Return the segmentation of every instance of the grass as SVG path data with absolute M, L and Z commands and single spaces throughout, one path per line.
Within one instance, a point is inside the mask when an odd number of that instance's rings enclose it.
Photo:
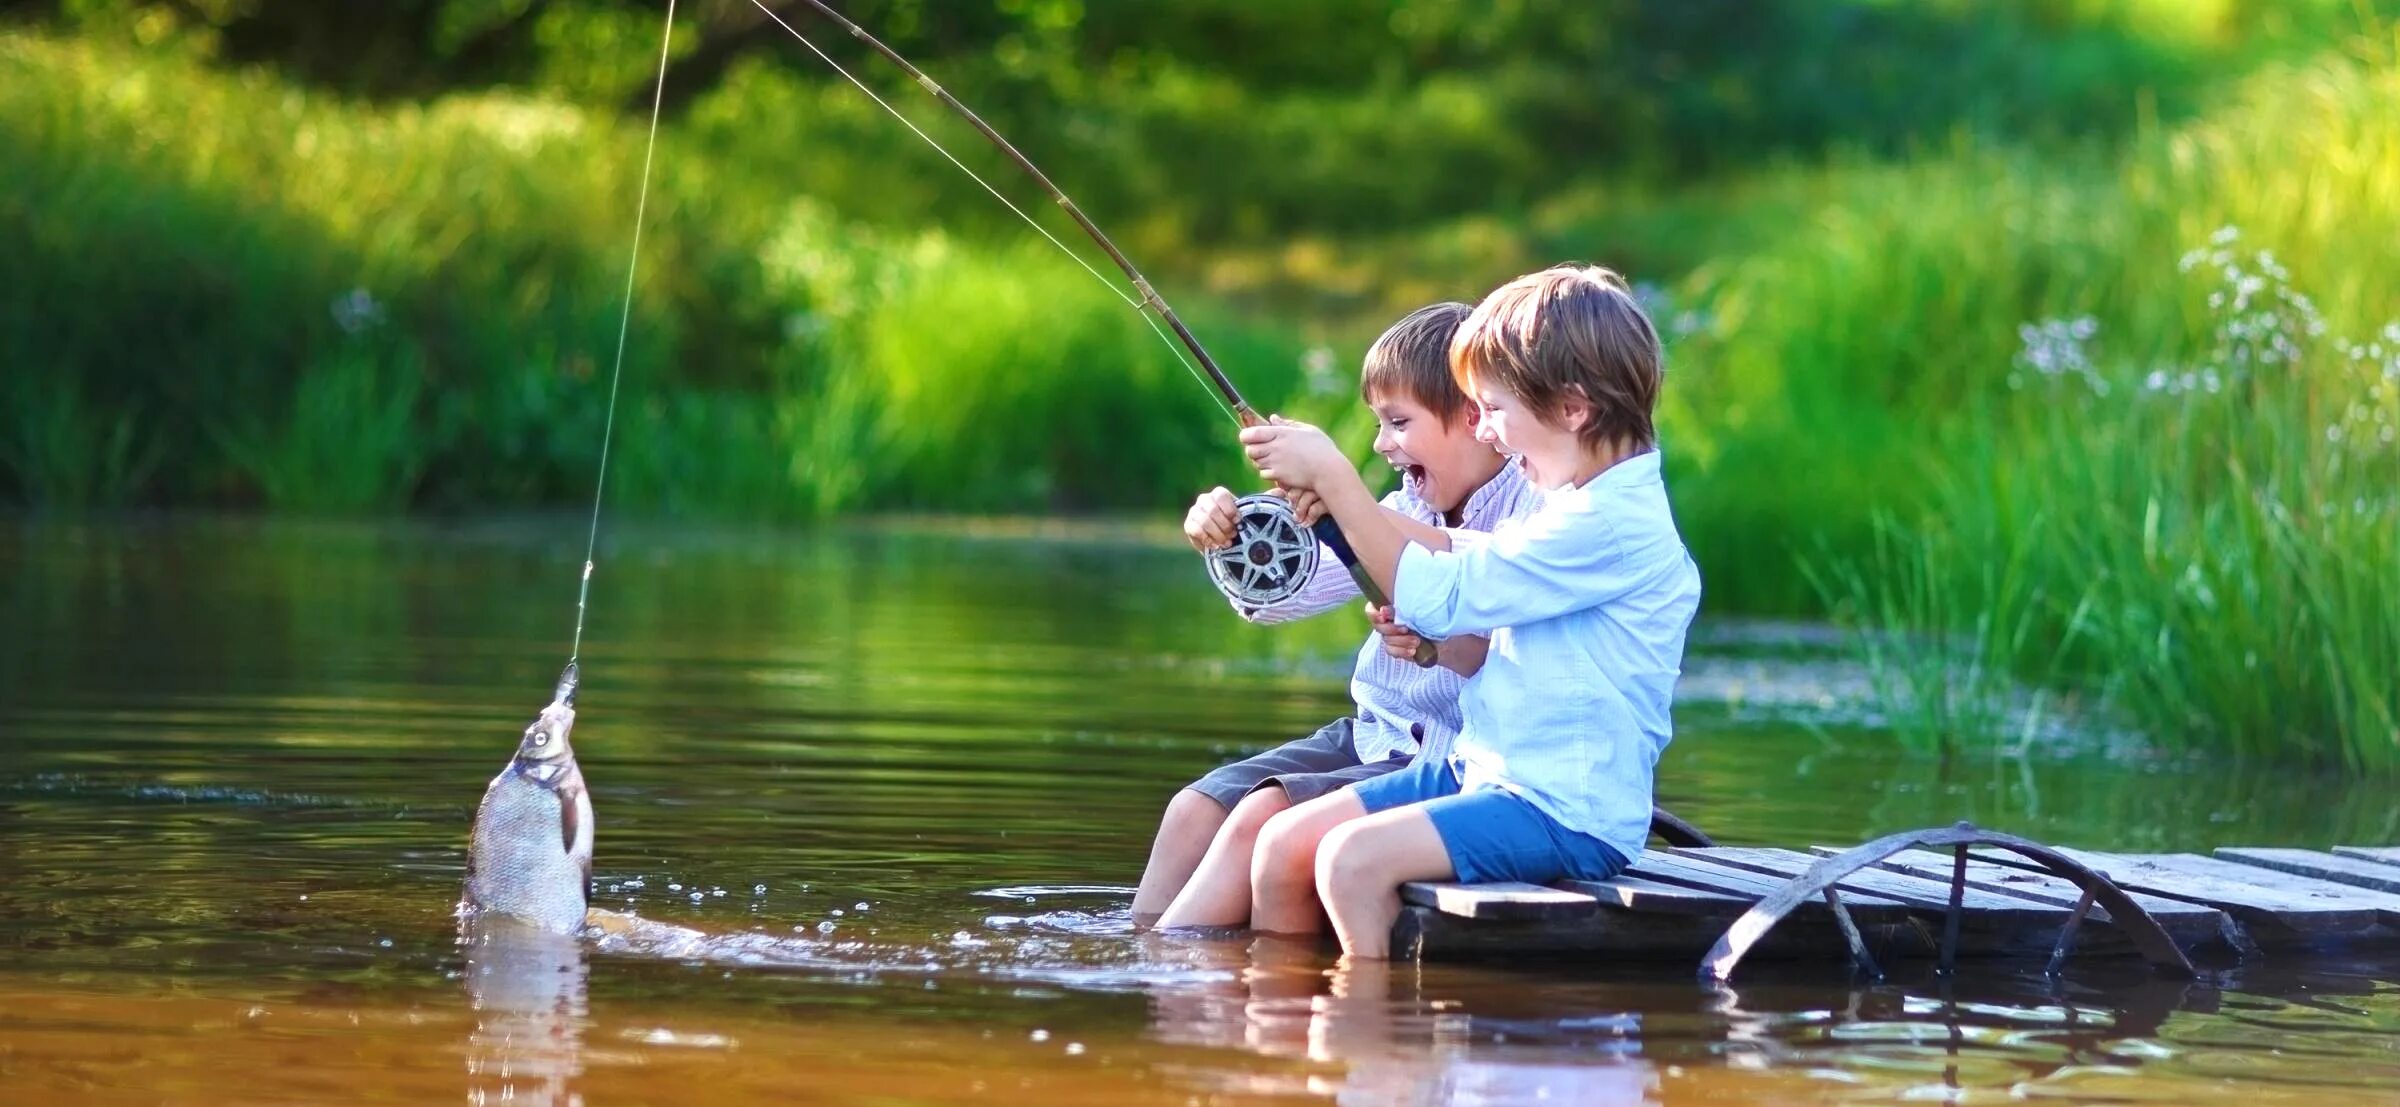
M 1674 341 L 1663 429 L 1679 520 L 1707 576 L 1711 612 L 1833 612 L 1859 627 L 1904 730 L 1932 743 L 2033 735 L 2028 709 L 2179 744 L 2383 771 L 2400 761 L 2400 623 L 2385 593 L 2400 574 L 2391 288 L 2400 283 L 2400 50 L 2388 31 L 2242 79 L 2188 118 L 2139 120 L 2123 140 L 2018 143 L 1965 134 L 1900 157 L 1770 165 L 1685 189 L 1592 182 L 1495 219 L 1187 256 L 1186 265 L 1243 301 L 1295 274 L 1330 288 L 1332 325 L 1176 296 L 1256 404 L 1335 423 L 1363 442 L 1347 369 L 1395 302 L 1462 295 L 1486 277 L 1561 255 L 1616 261 L 1650 281 Z M 323 512 L 578 503 L 590 492 L 615 341 L 638 135 L 556 103 L 488 96 L 374 108 L 303 92 L 267 78 L 11 33 L 1 38 L 0 129 L 9 171 L 0 192 L 0 496 L 39 505 L 208 504 Z M 862 223 L 784 190 L 703 115 L 660 156 L 609 486 L 615 511 L 798 520 L 860 510 L 1172 509 L 1208 483 L 1250 484 L 1206 394 L 1127 305 L 1041 243 Z M 2266 320 L 2295 344 L 2267 369 Z
M 1680 518 L 1720 604 L 1743 609 L 1805 608 L 1809 574 L 1790 573 L 1794 546 L 1811 557 L 1816 595 L 1858 626 L 1904 730 L 1929 745 L 2023 736 L 2031 711 L 2077 713 L 2088 727 L 2134 731 L 2153 741 L 2381 772 L 2400 764 L 2400 699 L 2382 674 L 2400 667 L 2400 618 L 2382 593 L 2400 576 L 2399 330 L 2392 330 L 2393 241 L 2400 236 L 2400 143 L 2383 123 L 2400 111 L 2400 75 L 2389 43 L 2362 43 L 2356 54 L 2262 75 L 2205 121 L 2146 132 L 2125 152 L 2040 164 L 1969 148 L 1920 164 L 1852 169 L 1784 242 L 1698 273 L 1680 293 L 1709 306 L 1711 325 L 1679 358 L 1685 378 L 1664 421 Z
M 1886 523 L 1867 553 L 1826 556 L 1819 581 L 1858 626 L 1906 734 L 1942 746 L 2022 726 L 2021 687 L 2068 691 L 2089 724 L 2134 729 L 2156 743 L 2384 773 L 2400 766 L 2400 694 L 2386 677 L 2400 668 L 2400 623 L 2387 600 L 2400 555 L 2400 321 L 2353 341 L 2332 330 L 2271 255 L 2242 249 L 2230 230 L 2190 255 L 2217 314 L 2214 337 L 2192 361 L 2166 365 L 2109 354 L 2105 324 L 2032 330 L 2015 396 L 1952 461 L 1924 516 L 1908 525 Z
M 310 366 L 295 383 L 288 410 L 253 408 L 237 412 L 235 422 L 210 424 L 206 430 L 232 466 L 258 488 L 267 507 L 314 513 L 362 513 L 403 508 L 425 465 L 425 446 L 416 417 L 425 385 L 420 357 L 406 347 L 387 350 L 359 341 Z
M 380 110 L 307 94 L 255 72 L 227 78 L 171 58 L 138 59 L 87 44 L 0 34 L 0 64 L 30 76 L 0 86 L 0 139 L 9 169 L 0 215 L 0 345 L 13 353 L 16 419 L 0 420 L 0 496 L 40 504 L 191 503 L 327 512 L 571 502 L 589 494 L 615 349 L 640 136 L 561 105 L 486 96 Z M 790 520 L 879 505 L 1007 510 L 1152 505 L 1168 490 L 1241 475 L 1207 393 L 1128 307 L 1067 261 L 1016 242 L 990 246 L 933 232 L 873 232 L 668 141 L 662 150 L 625 365 L 624 471 L 613 502 L 632 511 Z M 1295 395 L 1306 345 L 1289 326 L 1240 320 L 1201 301 L 1183 305 L 1263 405 Z

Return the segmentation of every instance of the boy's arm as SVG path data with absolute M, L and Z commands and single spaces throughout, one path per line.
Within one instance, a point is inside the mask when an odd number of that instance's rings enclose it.
M 1387 597 L 1391 596 L 1400 552 L 1410 541 L 1398 525 L 1397 513 L 1387 513 L 1367 488 L 1357 469 L 1320 428 L 1272 417 L 1268 424 L 1243 428 L 1239 436 L 1248 455 L 1263 477 L 1287 488 L 1315 492 L 1345 537 L 1361 569 Z
M 1387 597 L 1393 595 L 1401 551 L 1411 542 L 1399 524 L 1415 522 L 1380 506 L 1354 469 L 1322 481 L 1315 490 L 1349 543 L 1360 566 Z M 1447 536 L 1428 526 L 1431 535 L 1448 547 Z
M 1464 677 L 1471 677 L 1481 668 L 1488 652 L 1489 639 L 1481 636 L 1461 634 L 1435 643 L 1435 663 Z M 1393 620 L 1391 607 L 1369 605 L 1368 614 L 1375 631 L 1383 638 L 1382 647 L 1387 655 L 1400 660 L 1416 662 L 1420 642 L 1431 642 Z
M 1472 677 L 1482 666 L 1488 654 L 1490 639 L 1484 636 L 1473 634 L 1458 634 L 1438 643 L 1440 664 L 1464 677 Z
M 1448 532 L 1439 527 L 1422 522 L 1386 505 L 1383 510 L 1391 522 L 1398 528 L 1405 539 L 1432 549 L 1445 551 L 1452 548 Z
M 1393 597 L 1396 617 L 1430 637 L 1475 633 L 1537 621 L 1604 604 L 1633 592 L 1686 560 L 1671 531 L 1659 534 L 1623 530 L 1617 521 L 1588 512 L 1557 512 L 1508 521 L 1490 534 L 1459 533 L 1453 551 L 1442 553 L 1417 548 L 1404 554 Z

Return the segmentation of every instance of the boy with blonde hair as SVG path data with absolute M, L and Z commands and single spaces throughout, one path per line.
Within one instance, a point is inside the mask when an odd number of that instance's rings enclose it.
M 1480 412 L 1478 434 L 1512 456 L 1544 498 L 1536 512 L 1479 535 L 1440 531 L 1379 508 L 1339 450 L 1316 428 L 1290 422 L 1244 430 L 1241 438 L 1262 476 L 1292 490 L 1314 492 L 1345 531 L 1361 564 L 1393 597 L 1394 619 L 1429 638 L 1489 634 L 1487 660 L 1462 692 L 1462 727 L 1452 753 L 1302 804 L 1272 818 L 1261 831 L 1253 885 L 1312 883 L 1347 955 L 1385 958 L 1401 883 L 1419 880 L 1530 881 L 1607 878 L 1638 856 L 1649 826 L 1653 769 L 1671 734 L 1669 706 L 1701 583 L 1676 529 L 1662 483 L 1653 418 L 1662 372 L 1658 336 L 1620 276 L 1600 267 L 1562 266 L 1519 278 L 1490 293 L 1461 326 L 1450 348 L 1451 371 Z
M 1458 693 L 1463 679 L 1481 663 L 1483 639 L 1459 635 L 1438 646 L 1437 664 L 1420 667 L 1420 640 L 1378 608 L 1368 613 L 1375 629 L 1360 648 L 1350 684 L 1356 711 L 1310 735 L 1213 771 L 1173 796 L 1167 807 L 1132 907 L 1136 924 L 1239 926 L 1257 909 L 1271 919 L 1316 908 L 1313 893 L 1299 888 L 1289 902 L 1254 902 L 1251 885 L 1252 849 L 1258 830 L 1276 813 L 1349 784 L 1399 770 L 1426 749 L 1444 749 L 1459 725 Z M 1383 498 L 1385 506 L 1423 525 L 1487 531 L 1502 519 L 1529 512 L 1534 498 L 1521 476 L 1475 435 L 1474 420 L 1450 373 L 1448 350 L 1468 305 L 1446 302 L 1417 310 L 1390 327 L 1368 351 L 1361 372 L 1361 398 L 1377 416 L 1376 451 L 1402 473 L 1401 487 Z M 1276 623 L 1336 608 L 1360 596 L 1354 580 L 1332 555 L 1322 555 L 1316 572 L 1293 598 L 1272 608 L 1235 610 L 1252 623 Z M 1187 538 L 1203 553 L 1232 543 L 1235 533 L 1235 496 L 1218 487 L 1198 497 L 1184 521 Z

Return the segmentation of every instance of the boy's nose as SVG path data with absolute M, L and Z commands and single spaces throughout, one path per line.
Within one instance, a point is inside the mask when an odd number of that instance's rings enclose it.
M 1379 428 L 1375 436 L 1372 447 L 1376 453 L 1389 453 L 1395 448 L 1390 429 Z

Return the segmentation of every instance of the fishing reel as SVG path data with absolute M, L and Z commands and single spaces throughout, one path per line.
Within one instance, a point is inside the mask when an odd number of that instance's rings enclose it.
M 1320 559 L 1320 542 L 1283 497 L 1258 492 L 1237 499 L 1236 539 L 1232 545 L 1206 552 L 1206 567 L 1212 582 L 1224 596 L 1247 611 L 1263 608 L 1292 599 L 1315 573 Z

